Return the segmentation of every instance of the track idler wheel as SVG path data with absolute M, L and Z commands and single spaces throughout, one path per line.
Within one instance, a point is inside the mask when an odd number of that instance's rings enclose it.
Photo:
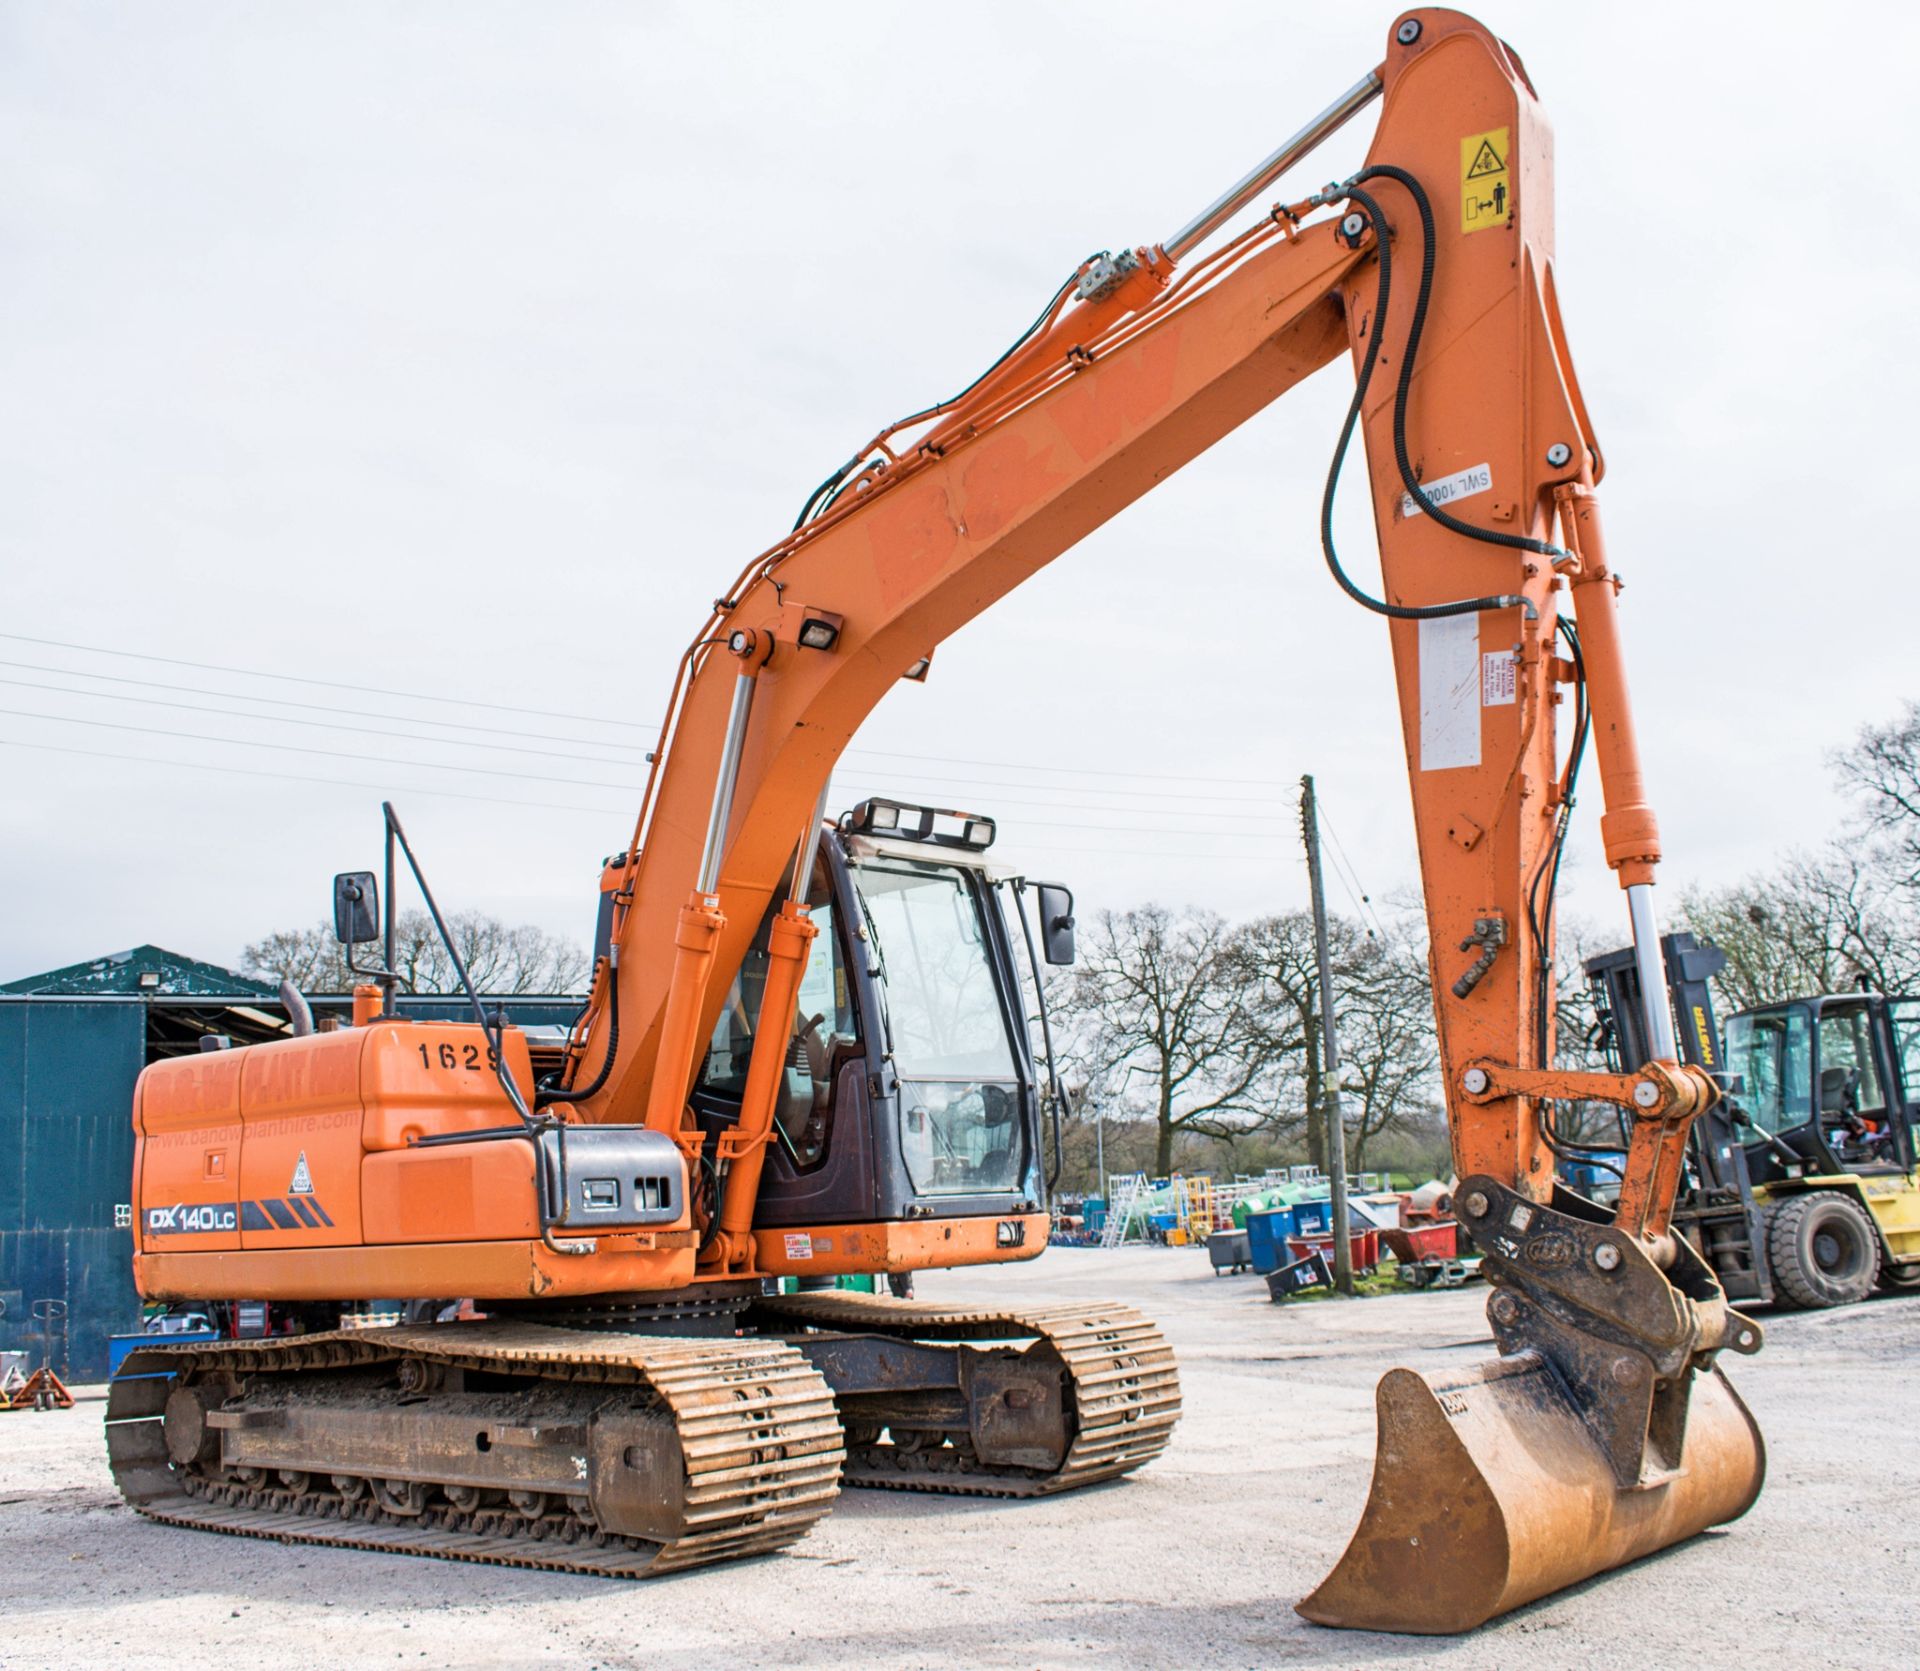
M 1509 1610 L 1740 1517 L 1757 1498 L 1764 1475 L 1764 1446 L 1749 1410 L 1717 1368 L 1694 1376 L 1680 1467 L 1649 1483 L 1622 1488 L 1603 1450 L 1552 1370 L 1538 1354 L 1520 1353 L 1445 1379 L 1398 1368 L 1377 1389 L 1378 1445 L 1371 1489 L 1358 1529 L 1335 1570 L 1296 1610 L 1310 1621 L 1329 1626 L 1425 1634 L 1465 1632 Z

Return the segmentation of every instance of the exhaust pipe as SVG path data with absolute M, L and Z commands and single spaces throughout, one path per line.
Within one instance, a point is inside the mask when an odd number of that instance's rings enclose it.
M 289 979 L 283 979 L 279 985 L 279 996 L 289 1015 L 292 1037 L 303 1037 L 315 1033 L 315 1023 L 310 1007 L 297 986 Z

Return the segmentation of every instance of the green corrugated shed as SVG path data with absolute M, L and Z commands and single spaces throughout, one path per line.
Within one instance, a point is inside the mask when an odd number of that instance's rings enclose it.
M 280 1036 L 286 1025 L 276 986 L 151 945 L 141 946 L 0 985 L 0 1350 L 40 1350 L 31 1308 L 38 1299 L 64 1300 L 69 1308 L 65 1335 L 51 1350 L 56 1370 L 73 1380 L 93 1380 L 106 1374 L 108 1335 L 138 1329 L 142 1310 L 131 1279 L 131 1106 L 135 1078 L 147 1061 L 197 1050 L 206 1034 L 226 1035 L 238 1047 Z M 576 995 L 487 998 L 522 1025 L 566 1025 L 580 1005 Z M 464 996 L 401 997 L 401 1012 L 422 1019 L 468 1019 Z M 347 995 L 308 995 L 316 1013 L 341 1015 L 352 1003 Z
M 39 996 L 203 996 L 223 998 L 276 997 L 277 987 L 217 966 L 148 944 L 0 985 L 0 993 Z

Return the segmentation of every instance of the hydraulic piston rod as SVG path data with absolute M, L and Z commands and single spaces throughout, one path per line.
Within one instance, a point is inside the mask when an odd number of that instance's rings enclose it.
M 1368 73 L 1227 191 L 1221 195 L 1160 246 L 1166 255 L 1176 261 L 1214 232 L 1297 162 L 1303 159 L 1381 93 L 1383 84 L 1377 71 Z
M 1635 960 L 1640 983 L 1650 1057 L 1660 1061 L 1677 1061 L 1678 1057 L 1667 983 L 1661 955 L 1651 884 L 1641 883 L 1628 886 L 1626 892 L 1630 916 Z

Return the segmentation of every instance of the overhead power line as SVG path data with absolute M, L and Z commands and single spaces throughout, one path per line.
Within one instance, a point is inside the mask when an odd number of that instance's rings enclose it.
M 538 811 L 561 811 L 619 818 L 620 810 L 573 805 L 547 800 L 520 800 L 417 785 L 397 786 L 391 782 L 372 782 L 321 777 L 277 771 L 263 766 L 224 766 L 212 763 L 158 759 L 153 756 L 90 750 L 0 737 L 0 746 L 178 770 L 210 772 L 253 779 L 263 777 L 337 788 L 346 787 L 371 790 L 388 796 L 398 792 Z
M 120 650 L 16 633 L 0 632 L 0 639 L 97 654 L 103 654 L 199 670 L 420 701 L 430 701 L 495 711 L 646 730 L 655 729 L 629 721 L 608 719 L 603 716 L 548 710 L 424 692 L 411 692 L 353 682 L 315 678 L 259 669 L 242 668 L 150 653 Z
M 543 709 L 429 692 L 401 690 L 155 654 L 18 633 L 0 632 L 0 640 L 54 647 L 92 655 L 157 663 L 242 678 L 258 678 L 452 706 L 474 707 L 497 713 L 568 720 L 658 736 L 659 727 L 632 720 Z M 36 663 L 7 662 L 0 665 L 210 696 L 370 718 L 390 717 L 432 727 L 490 731 L 497 734 L 623 750 L 642 748 L 645 744 L 521 732 L 418 715 L 388 716 L 377 711 L 339 708 L 243 692 L 224 692 L 75 669 L 55 669 Z M 1052 776 L 1099 777 L 1147 783 L 1219 784 L 1228 786 L 1227 798 L 1247 781 L 1246 776 L 1165 774 L 1135 769 L 1099 768 L 947 756 L 851 747 L 846 752 L 849 757 L 927 762 L 940 765 L 1042 773 Z
M 522 731 L 410 714 L 396 715 L 386 710 L 351 708 L 267 696 L 253 692 L 234 692 L 199 686 L 144 679 L 0 658 L 0 667 L 180 693 L 214 697 L 226 700 L 367 718 L 404 719 L 406 723 L 444 729 L 476 731 L 491 735 L 557 743 L 578 744 L 589 740 L 559 734 Z M 592 742 L 590 746 L 636 753 L 642 752 L 640 743 Z
M 634 786 L 423 760 L 401 759 L 387 761 L 352 752 L 314 748 L 301 745 L 227 737 L 172 728 L 139 726 L 118 722 L 0 707 L 0 715 L 151 736 L 352 761 L 363 766 L 384 764 L 404 768 L 427 769 L 604 790 L 617 793 L 630 792 Z M 1065 821 L 1023 818 L 1018 821 L 1020 827 L 1073 829 L 1086 833 L 1146 834 L 1179 837 L 1216 836 L 1229 840 L 1244 839 L 1245 832 L 1161 826 L 1144 826 L 1091 823 L 1084 819 Z M 1125 809 L 1098 808 L 1090 810 L 1111 813 Z
M 278 742 L 263 742 L 166 728 L 137 726 L 111 721 L 57 715 L 0 707 L 0 715 L 71 725 L 77 725 L 217 744 L 224 747 L 257 748 L 353 761 L 364 765 L 372 763 L 364 753 L 322 749 Z M 638 792 L 633 786 L 487 768 L 428 761 L 396 760 L 387 763 L 393 765 L 611 790 L 615 792 Z
M 943 764 L 1043 772 L 1065 772 L 1073 774 L 1137 779 L 1143 781 L 1186 783 L 1216 783 L 1242 787 L 1248 780 L 1243 776 L 1184 776 L 1132 771 L 992 761 L 951 757 L 935 757 L 920 754 L 849 748 L 847 754 L 904 760 L 937 759 Z M 1276 797 L 1273 804 L 1291 806 L 1291 802 Z
M 1372 932 L 1384 942 L 1388 937 L 1385 929 L 1372 905 L 1371 892 L 1363 885 L 1356 866 L 1352 862 L 1327 813 L 1323 796 L 1317 796 L 1317 807 L 1320 822 L 1331 840 L 1332 852 L 1346 869 L 1343 875 L 1338 865 L 1336 871 L 1358 914 L 1371 925 Z
M 1166 806 L 1164 796 L 1134 795 L 1130 804 L 1113 805 L 1053 798 L 1035 801 L 1006 796 L 998 791 L 1009 788 L 1044 791 L 1046 785 L 981 782 L 948 778 L 909 770 L 876 769 L 853 762 L 844 764 L 838 773 L 855 781 L 896 786 L 903 782 L 946 785 L 940 792 L 943 796 L 952 788 L 986 788 L 994 791 L 979 810 L 991 811 L 993 807 L 1006 805 L 1078 807 L 1090 811 L 1158 813 L 1169 816 L 1194 816 L 1273 825 L 1273 816 L 1262 812 L 1216 811 L 1209 807 L 1185 805 Z M 1068 787 L 1082 794 L 1103 794 L 1118 798 L 1121 792 L 1092 789 L 1077 785 Z
M 415 732 L 394 731 L 330 721 L 305 719 L 289 715 L 252 715 L 230 709 L 161 698 L 104 691 L 76 691 L 63 686 L 0 676 L 0 685 L 76 696 L 86 700 L 112 701 L 193 712 L 259 724 L 290 725 L 406 741 L 537 755 L 541 758 L 631 768 L 639 762 L 611 760 L 599 756 L 564 753 L 479 739 L 428 737 Z M 48 714 L 39 717 L 56 719 L 62 716 Z
M 402 786 L 390 781 L 350 780 L 287 772 L 261 766 L 225 766 L 208 762 L 159 759 L 153 756 L 83 749 L 0 736 L 0 747 L 147 766 L 168 771 L 208 772 L 252 779 L 265 778 L 332 788 L 359 788 L 387 795 L 401 793 L 542 812 L 555 811 L 618 819 L 623 809 L 596 808 L 546 800 L 525 800 L 410 784 Z M 1026 851 L 1064 856 L 1178 858 L 1201 861 L 1269 865 L 1271 857 L 1261 852 L 1203 852 L 1160 849 L 1061 846 L 1042 839 L 1021 844 Z

